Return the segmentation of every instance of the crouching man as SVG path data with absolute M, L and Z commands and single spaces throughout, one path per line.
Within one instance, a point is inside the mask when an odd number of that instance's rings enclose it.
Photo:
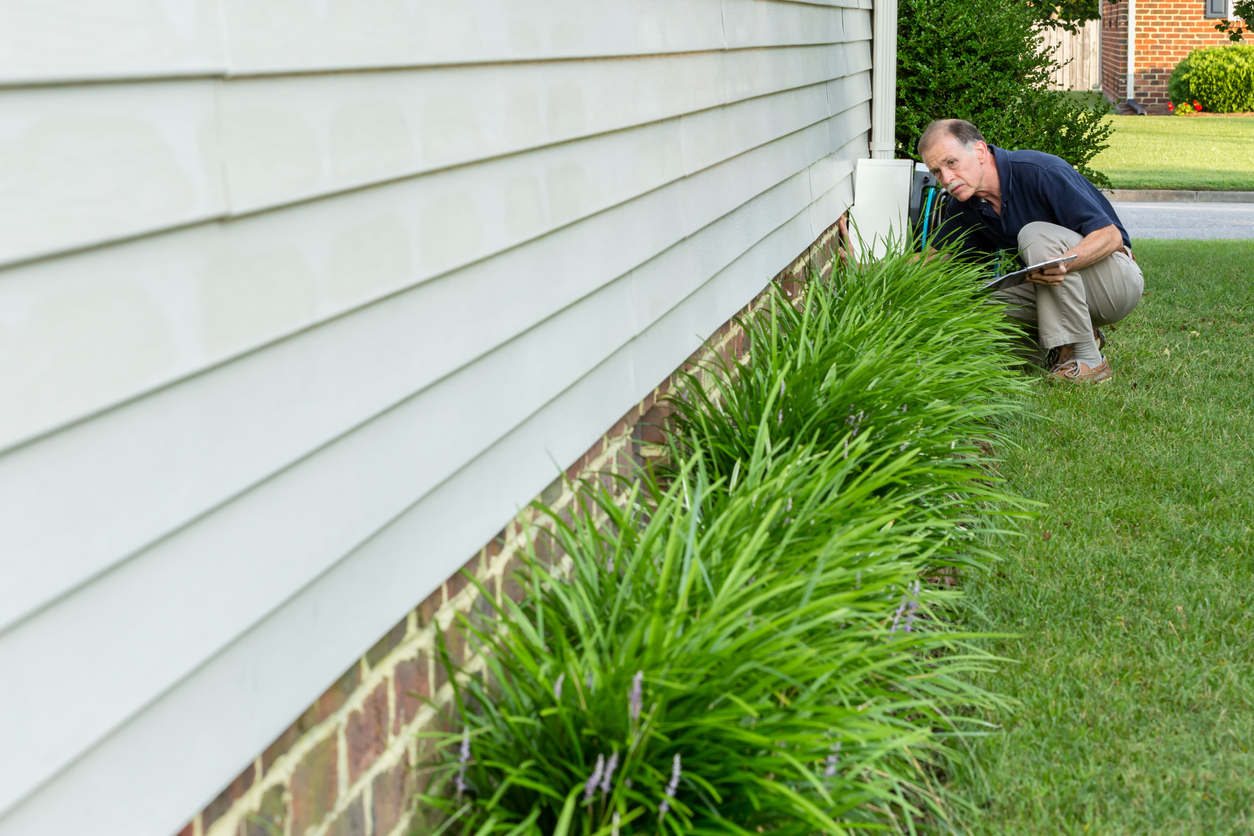
M 1111 379 L 1111 367 L 1101 352 L 1106 340 L 1099 327 L 1121 321 L 1138 305 L 1143 289 L 1143 276 L 1132 255 L 1130 240 L 1109 201 L 1068 163 L 1058 157 L 1033 150 L 1009 151 L 989 145 L 974 124 L 951 118 L 930 123 L 918 141 L 918 155 L 953 199 L 934 240 L 937 247 L 964 234 L 966 247 L 991 254 L 1000 249 L 1018 250 L 1025 265 L 1032 265 L 1063 256 L 1077 255 L 1073 261 L 1033 274 L 1025 284 L 999 291 L 994 296 L 1006 305 L 1008 315 L 1035 328 L 1039 345 L 1048 351 L 1050 373 L 1061 382 L 1099 382 Z

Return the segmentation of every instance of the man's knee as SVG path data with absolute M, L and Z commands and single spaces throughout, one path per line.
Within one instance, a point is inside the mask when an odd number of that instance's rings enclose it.
M 1046 222 L 1032 222 L 1023 226 L 1017 237 L 1020 253 L 1033 262 L 1039 262 L 1059 255 L 1078 244 L 1084 238 L 1080 234 L 1064 227 Z

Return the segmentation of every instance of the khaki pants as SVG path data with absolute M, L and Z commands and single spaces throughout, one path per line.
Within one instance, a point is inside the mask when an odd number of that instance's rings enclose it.
M 1046 350 L 1091 338 L 1093 327 L 1115 323 L 1126 317 L 1139 303 L 1144 286 L 1142 271 L 1122 248 L 1107 258 L 1074 273 L 1068 272 L 1060 285 L 1051 287 L 1028 283 L 997 292 L 993 297 L 1007 306 L 1007 315 L 1037 328 L 1039 345 Z M 1083 236 L 1066 228 L 1043 222 L 1034 222 L 1024 226 L 1017 237 L 1022 261 L 1029 265 L 1055 258 L 1081 242 Z

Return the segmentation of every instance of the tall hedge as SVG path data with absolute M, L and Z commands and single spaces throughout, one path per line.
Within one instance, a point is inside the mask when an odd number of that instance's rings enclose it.
M 1229 113 L 1254 111 L 1254 45 L 1231 45 L 1227 46 L 1195 49 L 1175 67 L 1169 80 L 1168 93 L 1174 105 L 1197 100 L 1204 110 L 1216 113 Z
M 963 118 L 975 124 L 992 144 L 1011 149 L 1033 149 L 1061 156 L 1097 186 L 1111 187 L 1109 179 L 1089 165 L 1096 154 L 1106 147 L 1112 127 L 1102 119 L 1108 109 L 1104 102 L 1085 102 L 1063 92 L 1047 90 L 1048 77 L 1055 65 L 1053 52 L 1041 47 L 1032 11 L 1020 0 L 899 0 L 896 139 L 898 156 L 917 159 L 915 144 L 924 127 L 936 118 Z

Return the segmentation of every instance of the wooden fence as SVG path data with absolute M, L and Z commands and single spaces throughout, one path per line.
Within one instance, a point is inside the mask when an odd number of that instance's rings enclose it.
M 1080 31 L 1074 34 L 1059 30 L 1048 30 L 1040 37 L 1046 47 L 1060 46 L 1054 58 L 1060 66 L 1051 74 L 1050 89 L 1074 90 L 1088 90 L 1100 87 L 1100 69 L 1099 46 L 1101 20 L 1087 22 Z

